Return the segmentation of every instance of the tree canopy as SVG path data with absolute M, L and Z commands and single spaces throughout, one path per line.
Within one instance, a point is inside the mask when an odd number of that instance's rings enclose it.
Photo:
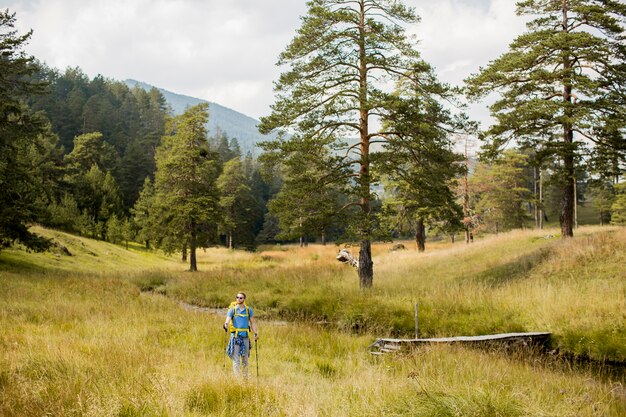
M 562 237 L 573 236 L 574 187 L 575 159 L 584 149 L 583 142 L 588 141 L 599 150 L 606 148 L 619 152 L 626 151 L 624 132 L 626 127 L 624 86 L 626 82 L 626 38 L 624 34 L 626 7 L 624 3 L 612 0 L 524 0 L 517 3 L 517 14 L 535 16 L 528 24 L 528 31 L 514 40 L 508 51 L 468 80 L 469 94 L 473 97 L 482 97 L 491 92 L 497 92 L 501 95 L 490 108 L 496 122 L 486 133 L 490 141 L 490 150 L 494 152 L 513 140 L 525 146 L 559 157 L 561 161 L 560 172 L 562 188 L 562 200 L 560 218 Z M 604 134 L 608 131 L 619 132 L 617 137 Z
M 22 49 L 29 39 L 32 31 L 19 35 L 15 29 L 15 14 L 5 10 L 0 10 L 0 190 L 0 246 L 6 246 L 17 240 L 32 249 L 38 250 L 46 248 L 48 244 L 46 240 L 28 231 L 28 223 L 34 221 L 38 216 L 35 202 L 42 189 L 37 187 L 38 181 L 34 178 L 33 161 L 29 154 L 31 149 L 38 154 L 51 135 L 46 120 L 39 114 L 32 112 L 25 103 L 28 97 L 44 93 L 45 84 L 32 79 L 31 76 L 37 72 L 38 68 L 33 57 L 26 55 Z

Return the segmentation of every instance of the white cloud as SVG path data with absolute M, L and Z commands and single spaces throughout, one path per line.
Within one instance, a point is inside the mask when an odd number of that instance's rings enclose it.
M 100 74 L 117 79 L 133 78 L 176 92 L 217 102 L 254 117 L 266 115 L 273 100 L 272 85 L 280 73 L 275 65 L 278 55 L 292 38 L 300 24 L 299 17 L 306 11 L 305 0 L 23 0 L 0 0 L 0 7 L 17 12 L 17 21 L 21 32 L 33 28 L 34 34 L 27 51 L 52 66 L 59 68 L 80 66 L 90 77 Z M 441 79 L 456 84 L 502 53 L 508 44 L 523 28 L 523 22 L 514 13 L 514 2 L 510 0 L 439 0 L 433 3 L 422 0 L 406 0 L 407 4 L 414 6 L 422 19 L 421 23 L 409 31 L 421 39 L 419 48 L 424 58 L 435 66 Z
M 215 101 L 255 117 L 267 114 L 273 97 L 272 82 L 279 74 L 275 64 L 278 55 L 292 36 L 299 23 L 298 16 L 305 11 L 304 3 L 264 0 L 263 4 L 250 0 L 231 1 L 213 0 L 40 0 L 12 2 L 0 1 L 0 6 L 17 12 L 18 25 L 22 31 L 33 28 L 34 33 L 27 51 L 51 66 L 61 68 L 79 66 L 90 76 L 100 74 L 117 79 L 135 78 L 176 92 Z
M 421 48 L 424 58 L 440 69 L 439 76 L 446 81 L 457 84 L 472 73 L 478 70 L 480 65 L 485 65 L 505 51 L 508 45 L 524 28 L 524 21 L 515 15 L 515 4 L 510 0 L 492 0 L 488 5 L 484 2 L 465 2 L 457 0 L 444 0 L 428 3 L 414 1 L 418 14 L 423 18 L 414 32 L 421 41 Z
M 420 50 L 424 59 L 432 64 L 441 80 L 456 85 L 461 85 L 464 79 L 479 71 L 480 67 L 486 65 L 506 51 L 508 46 L 525 28 L 525 21 L 515 14 L 515 2 L 508 0 L 440 0 L 436 2 L 425 2 L 413 0 L 409 3 L 413 4 L 422 21 L 412 31 L 420 41 Z M 488 101 L 471 105 L 468 112 L 471 117 L 480 121 L 485 128 L 491 121 L 487 107 Z

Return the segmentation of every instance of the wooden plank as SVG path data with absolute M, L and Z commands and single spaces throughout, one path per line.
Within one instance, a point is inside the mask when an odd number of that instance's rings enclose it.
M 470 344 L 501 343 L 523 342 L 536 343 L 542 343 L 546 341 L 551 337 L 551 333 L 547 332 L 528 332 L 524 333 L 509 333 L 489 335 L 469 336 L 462 336 L 438 338 L 403 339 L 383 338 L 378 339 L 369 347 L 384 352 L 390 351 L 397 352 L 404 346 L 408 346 L 424 344 L 436 344 L 440 343 L 449 344 L 455 343 Z

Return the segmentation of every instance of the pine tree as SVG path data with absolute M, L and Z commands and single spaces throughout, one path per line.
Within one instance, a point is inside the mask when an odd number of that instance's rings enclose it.
M 525 205 L 532 198 L 523 174 L 527 164 L 527 156 L 517 151 L 508 150 L 498 157 L 493 164 L 479 164 L 470 182 L 476 200 L 475 209 L 482 223 L 490 227 L 495 233 L 513 228 L 523 228 L 529 217 Z
M 278 219 L 280 231 L 276 238 L 287 240 L 300 238 L 301 244 L 305 244 L 310 236 L 320 236 L 323 244 L 331 227 L 338 222 L 336 218 L 341 214 L 343 219 L 346 220 L 346 213 L 342 209 L 340 201 L 347 192 L 343 181 L 337 180 L 348 178 L 353 174 L 349 169 L 336 169 L 338 158 L 331 155 L 326 147 L 321 145 L 319 139 L 291 137 L 290 148 L 296 147 L 299 152 L 293 152 L 281 146 L 272 147 L 268 144 L 264 146 L 269 150 L 260 158 L 265 165 L 279 167 L 284 182 L 280 190 L 268 203 L 270 213 Z
M 131 211 L 133 222 L 137 231 L 137 236 L 138 240 L 144 242 L 147 249 L 150 249 L 150 242 L 157 236 L 155 226 L 156 220 L 154 214 L 154 202 L 155 192 L 153 184 L 149 177 L 145 178 L 143 187 L 137 200 Z
M 17 240 L 33 250 L 43 250 L 49 246 L 50 242 L 28 231 L 28 224 L 37 219 L 36 201 L 40 192 L 33 177 L 32 159 L 26 157 L 31 146 L 37 142 L 39 135 L 46 132 L 47 122 L 38 114 L 33 114 L 24 103 L 29 96 L 43 93 L 45 85 L 30 77 L 38 71 L 33 57 L 27 56 L 22 49 L 31 36 L 32 30 L 20 36 L 15 29 L 15 14 L 5 10 L 0 10 L 0 193 L 0 247 L 7 246 Z
M 590 194 L 592 198 L 592 204 L 598 213 L 599 219 L 601 225 L 608 224 L 611 220 L 612 205 L 615 201 L 616 197 L 615 193 L 616 189 L 611 182 L 601 179 L 593 179 L 589 184 Z
M 361 209 L 356 226 L 359 232 L 360 245 L 358 270 L 360 286 L 364 289 L 373 285 L 373 264 L 371 254 L 371 243 L 375 223 L 372 217 L 372 204 L 371 145 L 384 136 L 370 126 L 370 118 L 385 112 L 386 101 L 384 91 L 387 87 L 386 81 L 411 76 L 407 73 L 419 60 L 418 54 L 407 40 L 401 24 L 418 20 L 413 11 L 395 0 L 312 0 L 308 3 L 308 11 L 297 34 L 279 58 L 279 65 L 289 65 L 289 70 L 281 75 L 275 87 L 277 96 L 271 115 L 262 119 L 260 129 L 264 134 L 276 129 L 291 130 L 301 137 L 308 137 L 344 156 L 334 167 L 340 172 L 346 168 L 354 168 L 355 176 L 347 177 L 339 175 L 338 180 L 348 184 L 353 178 L 354 199 L 351 203 Z M 280 145 L 286 150 L 290 149 L 290 142 L 287 138 Z M 346 143 L 345 139 L 357 136 L 357 143 Z M 297 148 L 292 148 L 292 152 L 298 152 Z
M 445 110 L 439 101 L 450 97 L 450 92 L 447 86 L 438 83 L 429 68 L 424 66 L 413 76 L 421 82 L 402 80 L 396 93 L 390 100 L 392 109 L 383 119 L 388 133 L 382 152 L 376 155 L 380 170 L 387 179 L 385 190 L 391 197 L 386 201 L 387 213 L 393 213 L 397 225 L 407 223 L 413 228 L 419 252 L 425 250 L 425 228 L 427 224 L 431 227 L 440 226 L 443 230 L 454 229 L 455 225 L 460 228 L 460 222 L 463 216 L 462 209 L 457 203 L 453 189 L 456 179 L 463 173 L 462 156 L 453 152 L 451 132 L 456 128 L 455 123 L 449 112 Z
M 490 108 L 497 123 L 486 132 L 491 139 L 491 150 L 496 150 L 513 139 L 530 148 L 543 149 L 562 159 L 561 176 L 562 198 L 560 216 L 561 233 L 563 238 L 573 236 L 575 194 L 574 193 L 575 161 L 581 138 L 591 141 L 598 148 L 611 145 L 601 133 L 607 125 L 626 127 L 624 110 L 625 100 L 623 86 L 626 82 L 626 48 L 624 32 L 624 20 L 626 16 L 626 4 L 613 0 L 524 0 L 517 3 L 517 14 L 536 16 L 528 25 L 528 31 L 513 41 L 508 51 L 468 80 L 470 96 L 482 97 L 492 92 L 498 92 L 502 95 Z
M 189 248 L 190 271 L 197 271 L 196 248 L 207 246 L 219 220 L 219 195 L 216 184 L 219 171 L 218 156 L 208 150 L 206 125 L 208 118 L 208 104 L 200 104 L 186 110 L 183 114 L 172 119 L 169 123 L 161 144 L 157 151 L 156 160 L 157 168 L 155 182 L 155 193 L 153 211 L 155 232 L 160 236 L 159 245 L 167 251 L 182 249 L 184 253 Z
M 113 147 L 105 141 L 101 132 L 93 132 L 86 134 L 80 135 L 74 138 L 74 143 L 72 151 L 64 157 L 70 173 L 83 173 L 89 170 L 95 164 L 101 171 L 109 171 L 114 168 L 115 162 L 115 151 Z
M 242 164 L 239 158 L 234 158 L 224 164 L 222 173 L 217 181 L 217 186 L 220 193 L 220 199 L 219 203 L 222 209 L 222 214 L 220 223 L 222 231 L 226 236 L 226 244 L 229 249 L 233 249 L 236 244 L 242 243 L 249 247 L 254 247 L 254 234 L 251 228 L 251 224 L 254 219 L 254 212 L 256 208 L 256 202 L 252 196 L 250 186 L 243 170 Z
M 622 225 L 626 225 L 626 183 L 622 183 L 614 185 L 615 191 L 615 199 L 611 207 L 611 224 Z

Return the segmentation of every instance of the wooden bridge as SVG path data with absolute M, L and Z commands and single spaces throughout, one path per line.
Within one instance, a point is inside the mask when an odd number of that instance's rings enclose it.
M 511 333 L 490 335 L 472 336 L 463 336 L 425 339 L 421 338 L 413 339 L 401 339 L 379 338 L 370 346 L 370 353 L 377 355 L 382 355 L 386 353 L 396 353 L 405 352 L 420 345 L 433 344 L 461 344 L 475 346 L 537 346 L 546 345 L 549 341 L 552 334 L 548 332 L 530 332 L 526 333 Z

